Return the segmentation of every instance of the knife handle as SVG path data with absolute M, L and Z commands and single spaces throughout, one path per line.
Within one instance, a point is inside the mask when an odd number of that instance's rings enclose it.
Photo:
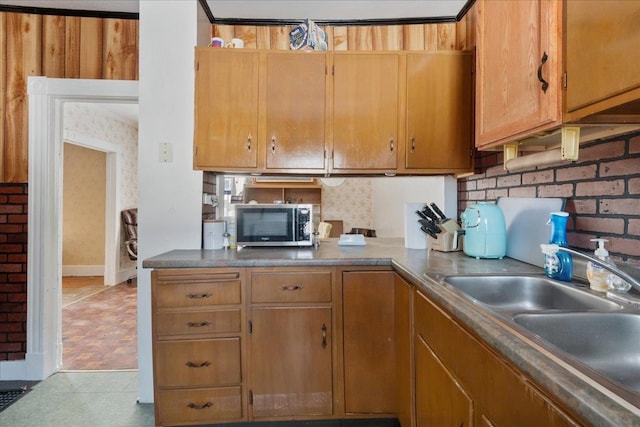
M 430 206 L 437 215 L 441 217 L 442 220 L 447 219 L 446 215 L 441 211 L 435 203 L 431 203 Z

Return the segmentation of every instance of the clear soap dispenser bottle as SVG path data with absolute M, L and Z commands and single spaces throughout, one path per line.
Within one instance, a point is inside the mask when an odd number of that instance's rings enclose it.
M 587 277 L 589 281 L 591 289 L 601 292 L 605 292 L 611 290 L 621 292 L 625 292 L 630 289 L 631 285 L 619 277 L 600 266 L 591 262 L 587 263 Z M 598 244 L 594 254 L 598 259 L 611 266 L 615 267 L 615 263 L 610 259 L 609 252 L 603 247 L 607 239 L 590 239 Z

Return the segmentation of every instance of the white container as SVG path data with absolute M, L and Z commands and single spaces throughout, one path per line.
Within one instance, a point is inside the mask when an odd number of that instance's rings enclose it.
M 404 220 L 404 240 L 406 248 L 415 249 L 427 249 L 428 245 L 428 240 L 427 235 L 421 229 L 420 223 L 417 221 L 421 218 L 414 211 L 422 209 L 426 202 L 417 202 L 415 203 L 405 203 Z
M 226 224 L 224 220 L 205 220 L 203 223 L 203 245 L 204 249 L 222 249 L 223 245 L 223 239 L 226 228 Z

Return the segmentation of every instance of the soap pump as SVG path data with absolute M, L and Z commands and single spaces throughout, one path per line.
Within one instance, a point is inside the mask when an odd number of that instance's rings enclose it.
M 630 289 L 630 284 L 626 282 L 616 275 L 608 271 L 595 263 L 589 262 L 587 265 L 587 277 L 590 284 L 590 288 L 596 291 L 603 292 L 610 290 L 625 292 Z M 597 247 L 594 253 L 595 256 L 603 262 L 615 268 L 615 263 L 610 259 L 609 252 L 605 249 L 604 245 L 607 240 L 599 238 L 590 240 L 597 243 Z

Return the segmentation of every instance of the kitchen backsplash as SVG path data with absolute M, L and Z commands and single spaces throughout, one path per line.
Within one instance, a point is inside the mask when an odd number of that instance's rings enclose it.
M 595 248 L 592 238 L 604 238 L 609 240 L 608 247 L 614 259 L 640 265 L 640 133 L 636 132 L 580 145 L 579 161 L 568 165 L 534 168 L 515 173 L 503 170 L 502 152 L 478 152 L 477 163 L 481 172 L 458 181 L 458 208 L 460 213 L 469 205 L 479 201 L 494 201 L 500 196 L 519 197 L 563 197 L 567 199 L 566 211 L 570 213 L 570 221 L 568 227 L 568 240 L 570 246 L 592 253 Z

